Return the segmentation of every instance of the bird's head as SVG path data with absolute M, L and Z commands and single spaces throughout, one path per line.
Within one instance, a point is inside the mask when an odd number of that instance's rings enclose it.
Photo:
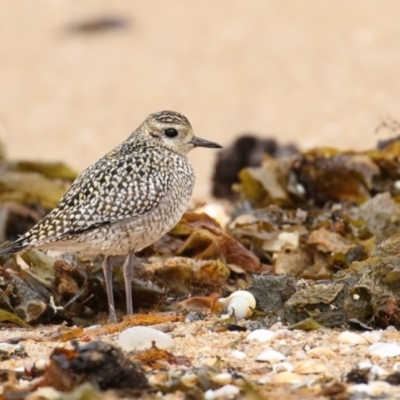
M 220 144 L 196 137 L 193 132 L 191 125 L 186 117 L 179 113 L 171 111 L 161 111 L 149 115 L 140 127 L 140 133 L 146 136 L 146 141 L 154 144 L 154 145 L 163 147 L 180 154 L 185 155 L 192 149 L 196 147 L 221 148 Z

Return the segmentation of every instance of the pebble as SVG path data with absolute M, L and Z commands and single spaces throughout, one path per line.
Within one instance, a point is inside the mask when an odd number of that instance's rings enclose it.
M 260 342 L 266 342 L 270 341 L 274 338 L 275 334 L 275 333 L 269 330 L 263 329 L 257 329 L 253 331 L 247 336 L 248 341 L 249 340 L 257 340 Z
M 230 384 L 229 384 L 215 390 L 207 390 L 204 395 L 205 400 L 212 400 L 221 398 L 226 399 L 233 399 L 239 394 L 240 390 L 238 387 Z
M 392 343 L 378 342 L 369 346 L 368 350 L 368 354 L 371 355 L 376 355 L 381 357 L 382 358 L 387 358 L 396 357 L 400 355 L 400 347 L 398 344 Z
M 275 323 L 268 328 L 272 331 L 276 331 L 284 328 L 284 327 L 281 321 L 279 321 Z
M 0 343 L 0 355 L 9 357 L 14 354 L 21 352 L 24 350 L 24 346 L 20 343 L 13 345 L 15 344 L 11 344 L 4 342 L 2 343 Z
M 294 334 L 294 332 L 287 329 L 279 329 L 274 332 L 276 340 L 277 339 L 284 339 L 292 337 Z
M 298 360 L 303 360 L 307 358 L 307 355 L 305 351 L 301 349 L 302 350 L 297 350 L 294 352 L 293 353 L 293 357 Z
M 278 351 L 286 356 L 286 357 L 292 355 L 292 347 L 288 345 L 284 344 L 282 344 L 277 348 L 277 352 Z
M 234 350 L 230 352 L 230 355 L 235 358 L 238 359 L 246 359 L 247 357 L 247 355 L 242 351 L 238 350 Z
M 256 357 L 256 361 L 264 362 L 265 361 L 274 364 L 278 362 L 282 361 L 286 359 L 285 355 L 277 351 L 273 350 L 266 350 L 262 352 Z
M 347 331 L 343 331 L 338 337 L 338 342 L 347 344 L 356 345 L 363 344 L 367 344 L 369 343 L 366 338 L 365 338 L 361 335 L 353 332 Z
M 160 349 L 172 349 L 175 345 L 174 340 L 168 335 L 154 328 L 137 326 L 129 328 L 121 332 L 118 339 L 118 343 L 121 348 L 126 351 L 138 350 L 142 350 L 147 349 L 152 347 L 152 342 L 155 342 L 156 347 Z

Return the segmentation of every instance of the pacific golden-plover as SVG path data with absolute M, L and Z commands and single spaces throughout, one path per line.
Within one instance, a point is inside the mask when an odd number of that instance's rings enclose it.
M 105 255 L 103 267 L 111 321 L 116 321 L 116 317 L 112 287 L 112 267 L 110 263 L 110 255 L 127 255 L 123 267 L 128 315 L 133 313 L 131 283 L 135 253 L 152 244 L 175 225 L 187 209 L 194 185 L 195 179 L 194 171 L 187 158 L 187 153 L 196 147 L 222 148 L 219 144 L 196 137 L 187 118 L 180 113 L 169 111 L 152 113 L 124 142 L 82 172 L 59 202 L 58 206 L 20 238 L 0 249 L 0 255 L 18 252 L 31 248 Z

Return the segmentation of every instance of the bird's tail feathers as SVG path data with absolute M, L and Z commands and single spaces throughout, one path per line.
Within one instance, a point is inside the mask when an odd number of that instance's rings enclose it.
M 30 245 L 26 242 L 26 238 L 22 237 L 12 242 L 7 242 L 1 245 L 0 246 L 0 256 L 3 255 L 14 253 L 16 253 L 23 250 L 29 246 Z

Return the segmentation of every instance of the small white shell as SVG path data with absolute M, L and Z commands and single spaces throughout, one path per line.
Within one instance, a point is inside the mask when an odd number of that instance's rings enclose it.
M 266 342 L 270 341 L 275 337 L 275 333 L 269 330 L 265 329 L 257 329 L 253 331 L 247 336 L 248 341 L 249 340 L 256 340 L 260 342 Z
M 273 364 L 283 361 L 287 358 L 286 357 L 285 355 L 277 351 L 273 350 L 269 349 L 271 350 L 266 350 L 262 352 L 256 357 L 256 361 L 265 361 L 269 362 Z
M 380 358 L 385 358 L 396 357 L 400 355 L 400 347 L 397 343 L 376 342 L 368 347 L 368 354 L 371 355 L 376 355 L 382 357 Z
M 249 291 L 240 290 L 233 293 L 226 299 L 225 304 L 225 308 L 229 315 L 234 315 L 237 319 L 241 319 L 249 317 L 253 314 L 253 310 L 256 305 L 256 301 L 254 297 Z

